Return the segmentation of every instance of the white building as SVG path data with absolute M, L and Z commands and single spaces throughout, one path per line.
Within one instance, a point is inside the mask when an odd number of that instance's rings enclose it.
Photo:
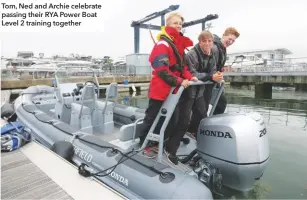
M 261 59 L 265 59 L 269 61 L 275 60 L 276 61 L 281 61 L 285 59 L 287 55 L 291 55 L 292 53 L 291 51 L 285 48 L 279 48 L 277 49 L 260 50 L 254 51 L 250 51 L 233 53 L 229 53 L 227 59 L 228 60 L 234 60 L 236 56 L 246 55 L 249 56 L 255 56 Z
M 232 71 L 236 69 L 251 69 L 256 68 L 260 69 L 263 67 L 281 67 L 287 64 L 289 64 L 289 60 L 287 60 L 286 56 L 291 54 L 293 53 L 289 50 L 285 48 L 281 48 L 277 49 L 261 50 L 253 51 L 249 51 L 233 53 L 228 53 L 227 58 L 225 65 L 229 71 Z

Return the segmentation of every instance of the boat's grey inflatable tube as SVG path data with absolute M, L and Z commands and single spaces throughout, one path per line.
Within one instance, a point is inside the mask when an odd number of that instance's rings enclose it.
M 53 92 L 53 88 L 46 86 L 37 86 L 28 88 L 24 91 L 25 95 L 18 97 L 14 104 L 19 120 L 32 130 L 33 136 L 37 140 L 44 145 L 50 148 L 56 142 L 65 140 L 71 142 L 74 147 L 74 153 L 72 160 L 78 165 L 85 163 L 96 172 L 106 169 L 118 163 L 122 156 L 121 154 L 111 152 L 110 149 L 105 147 L 117 147 L 94 136 L 81 133 L 74 129 L 70 126 L 44 113 L 32 102 L 32 98 L 43 90 L 50 96 Z M 107 176 L 97 178 L 129 199 L 213 199 L 211 192 L 208 188 L 194 177 L 173 169 L 169 166 L 158 163 L 153 160 L 145 158 L 139 155 L 135 155 L 131 158 L 166 173 L 167 172 L 172 173 L 175 177 L 174 179 L 168 178 L 163 178 L 155 172 L 145 167 L 130 159 L 120 164 Z M 76 138 L 71 135 L 82 134 L 85 135 Z
M 114 118 L 114 121 L 121 124 L 121 125 L 134 123 L 137 119 L 144 118 L 145 114 L 145 109 L 141 109 L 139 108 L 128 106 L 120 104 L 116 104 L 113 114 Z

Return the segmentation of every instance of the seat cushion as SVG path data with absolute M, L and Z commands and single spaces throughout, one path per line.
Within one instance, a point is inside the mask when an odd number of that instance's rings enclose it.
M 81 104 L 76 103 L 72 103 L 71 106 L 72 112 L 76 113 L 80 113 L 81 111 L 81 106 L 82 108 Z M 89 115 L 91 114 L 90 109 L 89 107 L 83 105 L 82 111 L 82 115 Z

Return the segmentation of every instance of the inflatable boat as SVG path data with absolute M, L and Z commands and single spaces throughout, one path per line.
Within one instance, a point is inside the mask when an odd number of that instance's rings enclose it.
M 67 82 L 67 78 L 61 76 L 67 71 L 62 67 L 55 72 L 55 78 L 54 87 L 46 86 L 33 86 L 24 90 L 14 103 L 14 107 L 18 120 L 31 130 L 32 138 L 74 164 L 78 167 L 80 175 L 95 178 L 103 182 L 130 199 L 213 199 L 214 195 L 220 193 L 222 187 L 226 187 L 240 191 L 250 191 L 254 184 L 263 174 L 267 166 L 270 156 L 268 135 L 265 124 L 261 115 L 255 112 L 247 113 L 212 115 L 215 106 L 224 85 L 221 86 L 209 117 L 203 119 L 198 128 L 197 141 L 191 137 L 189 143 L 181 143 L 178 152 L 182 161 L 177 165 L 170 164 L 163 153 L 163 145 L 164 131 L 167 125 L 184 88 L 173 88 L 155 120 L 142 146 L 139 145 L 139 131 L 144 115 L 144 110 L 123 105 L 117 104 L 116 99 L 118 94 L 117 83 L 112 83 L 106 87 L 106 98 L 102 100 L 98 98 L 100 94 L 99 83 L 94 73 L 82 83 Z M 159 141 L 159 150 L 156 158 L 152 159 L 142 156 L 142 150 L 149 141 Z M 152 133 L 161 116 L 164 120 L 160 134 Z M 207 83 L 199 82 L 191 82 L 191 87 Z M 80 81 L 85 79 L 75 79 Z

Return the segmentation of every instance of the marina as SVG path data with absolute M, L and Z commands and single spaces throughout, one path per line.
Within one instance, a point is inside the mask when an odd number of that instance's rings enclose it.
M 184 88 L 172 88 L 141 144 L 141 135 L 144 122 L 145 111 L 149 104 L 149 94 L 152 68 L 149 62 L 149 54 L 140 52 L 140 29 L 159 30 L 165 25 L 166 14 L 179 8 L 179 5 L 172 5 L 165 9 L 155 12 L 141 19 L 132 21 L 130 25 L 134 34 L 134 52 L 117 58 L 71 53 L 67 55 L 56 54 L 50 57 L 45 56 L 44 52 L 18 51 L 15 57 L 1 57 L 1 199 L 175 199 L 307 199 L 306 161 L 305 157 L 307 137 L 307 57 L 292 57 L 292 50 L 285 47 L 268 49 L 249 50 L 227 54 L 226 62 L 222 71 L 224 79 L 220 82 L 190 82 L 190 87 L 213 84 L 213 96 L 207 116 L 199 123 L 196 135 L 186 132 L 182 139 L 178 141 L 177 164 L 170 160 L 170 155 L 166 148 L 169 141 L 165 141 L 166 128 L 171 119 Z M 185 28 L 199 24 L 202 30 L 210 30 L 212 22 L 220 18 L 214 13 L 198 19 L 184 22 L 181 27 Z M 227 100 L 227 106 L 224 114 L 212 115 L 223 92 Z M 78 3 L 70 8 L 100 9 L 98 4 Z M 158 145 L 151 149 L 156 156 L 147 155 L 147 144 Z M 49 4 L 49 6 L 67 8 L 67 3 Z M 148 21 L 161 17 L 161 24 L 155 25 Z M 20 4 L 26 7 L 38 5 L 30 4 Z M 96 15 L 86 11 L 82 15 Z M 68 22 L 61 22 L 56 25 L 63 26 Z M 68 15 L 65 11 L 59 15 Z M 8 4 L 2 6 L 14 6 Z
M 61 178 L 49 177 L 55 172 L 49 171 L 43 171 L 43 166 L 36 168 L 31 163 L 31 156 L 25 157 L 23 149 L 39 145 L 31 143 L 26 146 L 14 152 L 8 154 L 2 153 L 2 180 L 5 181 L 2 188 L 2 199 L 18 198 L 22 199 L 34 197 L 44 199 L 54 198 L 77 199 L 83 199 L 85 195 L 73 191 L 79 191 L 75 187 L 80 187 L 86 184 L 84 179 L 78 175 L 75 168 L 72 176 L 77 176 L 81 179 L 80 183 L 74 182 L 73 186 L 67 187 L 68 183 L 64 183 Z M 118 92 L 122 93 L 123 97 L 119 102 L 125 105 L 131 105 L 131 100 L 136 100 L 138 108 L 146 108 L 147 102 L 147 92 L 149 88 L 150 75 L 141 75 L 129 74 L 121 75 L 110 70 L 107 74 L 104 68 L 104 72 L 98 73 L 99 91 L 104 95 L 110 82 L 117 83 L 118 88 Z M 224 189 L 223 192 L 225 198 L 261 198 L 265 197 L 269 198 L 286 196 L 290 197 L 303 198 L 307 195 L 303 178 L 299 186 L 292 181 L 297 188 L 291 193 L 275 192 L 284 187 L 269 179 L 271 178 L 275 179 L 273 170 L 279 168 L 278 162 L 273 162 L 274 169 L 270 168 L 268 173 L 261 182 L 255 185 L 250 193 L 244 194 Z M 19 79 L 10 78 L 10 79 L 1 80 L 2 87 L 7 89 L 1 91 L 1 105 L 15 99 L 22 92 L 24 88 L 41 84 L 53 86 L 53 79 L 50 73 L 51 78 L 42 78 L 40 79 L 32 75 L 31 77 Z M 304 103 L 298 101 L 298 104 L 293 104 L 293 111 L 288 110 L 285 120 L 286 126 L 297 121 L 297 125 L 294 125 L 298 130 L 300 141 L 306 141 L 305 137 L 307 118 L 306 112 L 307 108 Z M 273 123 L 279 123 L 281 112 L 277 111 L 273 108 L 268 111 L 265 104 L 255 109 L 261 113 L 267 121 L 269 132 L 273 131 L 276 132 L 269 137 L 273 140 L 273 145 L 276 145 L 277 137 L 275 133 L 280 130 L 280 128 Z M 36 173 L 36 178 L 28 177 L 32 183 L 25 188 L 20 185 L 13 184 L 6 182 L 8 176 L 13 173 L 16 174 L 20 173 L 18 166 L 29 166 L 29 175 Z M 254 80 L 242 79 L 234 80 L 242 75 L 246 76 L 255 77 L 259 76 L 259 72 L 257 73 L 249 71 L 245 72 L 229 72 L 225 72 L 225 77 L 233 78 L 228 83 L 227 90 L 231 90 L 231 87 L 237 83 L 243 82 L 248 83 L 254 83 Z M 240 101 L 229 97 L 230 103 L 226 112 L 235 113 L 245 111 L 250 108 L 243 99 Z M 93 190 L 93 199 L 102 194 L 101 198 L 105 197 L 106 193 L 100 194 L 96 192 L 102 187 L 97 181 L 97 188 L 90 186 Z M 111 189 L 110 195 L 115 199 L 126 199 L 125 195 L 119 194 Z M 304 84 L 306 84 L 304 67 L 302 72 L 297 71 L 299 80 Z M 75 79 L 77 82 L 89 80 L 78 77 L 78 73 L 65 81 L 70 82 Z M 266 99 L 274 99 L 275 90 L 284 91 L 280 86 L 271 91 L 272 96 Z M 267 72 L 263 71 L 261 75 L 265 77 L 272 77 L 272 72 Z M 141 93 L 146 102 L 142 103 L 137 99 Z M 120 63 L 122 71 L 128 71 L 125 64 Z M 301 109 L 298 114 L 288 114 L 288 112 L 297 112 L 295 108 Z M 35 69 L 39 73 L 45 73 L 44 69 Z M 30 69 L 23 69 L 22 73 L 29 73 Z M 56 68 L 51 70 L 47 69 L 48 73 L 56 71 Z M 21 178 L 15 175 L 15 181 L 19 181 Z M 284 78 L 282 78 L 280 83 L 287 83 Z M 186 170 L 184 166 L 180 166 L 179 170 Z M 86 75 L 87 72 L 83 73 L 80 71 L 79 75 Z M 273 152 L 277 153 L 275 148 L 273 146 Z M 288 137 L 285 132 L 283 137 Z M 280 74 L 281 78 L 286 74 Z M 61 166 L 57 160 L 57 166 Z M 292 78 L 295 73 L 291 72 Z M 20 84 L 15 87 L 15 83 Z M 12 160 L 9 164 L 7 160 Z M 164 159 L 162 163 L 167 163 Z M 39 183 L 44 180 L 44 184 Z M 301 168 L 296 169 L 299 172 Z M 240 105 L 236 104 L 241 101 Z M 303 97 L 306 101 L 307 97 Z M 50 151 L 49 154 L 54 154 Z M 110 188 L 105 189 L 110 191 Z M 219 199 L 219 197 L 214 198 Z

